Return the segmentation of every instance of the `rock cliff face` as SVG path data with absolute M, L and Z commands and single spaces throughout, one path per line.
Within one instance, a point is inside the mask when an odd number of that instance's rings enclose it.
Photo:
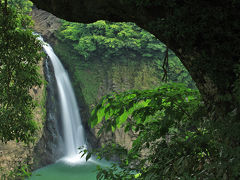
M 55 32 L 60 28 L 60 19 L 53 15 L 47 12 L 37 8 L 38 7 L 33 7 L 33 9 L 31 13 L 29 14 L 31 15 L 34 22 L 34 28 L 33 26 L 34 31 L 42 35 L 44 39 L 46 39 L 49 44 L 55 44 L 56 42 Z
M 56 81 L 52 64 L 48 57 L 47 57 L 43 64 L 44 70 L 44 75 L 46 82 L 47 80 L 46 91 L 46 114 L 45 119 L 43 123 L 43 132 L 39 140 L 35 146 L 34 148 L 34 152 L 33 156 L 34 160 L 33 165 L 33 169 L 36 169 L 55 162 L 61 155 L 61 153 L 57 140 L 59 136 L 60 138 L 60 133 L 58 130 L 59 125 L 57 121 L 57 119 L 61 119 L 59 117 L 61 113 L 58 101 L 58 97 Z

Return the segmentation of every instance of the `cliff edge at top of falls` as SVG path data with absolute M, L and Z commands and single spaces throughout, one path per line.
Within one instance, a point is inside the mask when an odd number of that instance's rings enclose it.
M 33 22 L 34 20 L 34 26 L 33 28 L 35 32 L 41 34 L 41 35 L 48 43 L 52 45 L 56 43 L 56 40 L 55 33 L 60 27 L 61 26 L 60 19 L 53 15 L 43 10 L 33 7 L 32 11 L 30 14 L 32 17 Z

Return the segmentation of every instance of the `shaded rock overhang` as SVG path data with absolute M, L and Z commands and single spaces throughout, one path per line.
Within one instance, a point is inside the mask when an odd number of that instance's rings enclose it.
M 155 35 L 158 35 L 154 31 L 149 28 L 148 27 L 149 22 L 157 19 L 165 17 L 165 7 L 160 5 L 156 6 L 152 5 L 142 8 L 133 0 L 32 0 L 37 7 L 41 9 L 45 10 L 51 13 L 60 18 L 73 22 L 90 23 L 94 22 L 98 20 L 105 20 L 113 22 L 135 22 L 139 26 L 145 29 Z

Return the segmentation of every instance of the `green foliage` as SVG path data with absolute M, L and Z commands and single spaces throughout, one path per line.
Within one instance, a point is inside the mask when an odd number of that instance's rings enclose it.
M 25 179 L 26 177 L 30 177 L 32 175 L 31 170 L 27 164 L 24 164 L 22 165 L 14 170 L 14 171 L 11 172 L 9 176 L 11 178 L 17 178 L 15 177 L 20 178 L 21 176 L 21 179 Z
M 114 130 L 124 125 L 125 131 L 131 130 L 138 134 L 137 138 L 133 143 L 133 147 L 126 155 L 121 157 L 121 162 L 120 167 L 123 168 L 123 171 L 118 170 L 117 174 L 127 179 L 125 175 L 127 171 L 132 178 L 132 172 L 140 172 L 143 179 L 147 178 L 150 171 L 163 170 L 168 166 L 163 166 L 163 162 L 156 162 L 161 160 L 156 157 L 162 158 L 165 157 L 168 162 L 171 157 L 167 158 L 166 154 L 154 156 L 155 154 L 165 150 L 171 143 L 175 145 L 177 140 L 183 142 L 187 140 L 185 137 L 190 136 L 196 133 L 195 131 L 190 129 L 190 127 L 195 128 L 200 124 L 193 116 L 199 108 L 200 97 L 198 91 L 187 88 L 181 84 L 165 84 L 158 88 L 153 90 L 137 90 L 125 92 L 118 94 L 106 95 L 96 107 L 92 113 L 91 120 L 91 125 L 94 126 L 103 120 L 106 121 L 100 130 L 99 134 L 104 131 Z M 108 171 L 101 169 L 99 177 L 110 177 L 114 179 L 112 175 L 112 170 Z M 141 152 L 149 148 L 147 157 L 141 157 Z M 165 176 L 159 172 L 153 175 L 157 178 L 161 179 Z M 133 164 L 134 168 L 130 168 L 128 164 Z M 166 146 L 160 148 L 158 146 Z
M 189 89 L 180 84 L 166 84 L 154 90 L 132 91 L 109 95 L 105 96 L 92 112 L 91 125 L 94 126 L 103 120 L 103 125 L 99 132 L 108 131 L 113 131 L 117 128 L 121 127 L 125 128 L 125 132 L 132 131 L 138 136 L 133 142 L 132 148 L 128 151 L 121 150 L 120 161 L 117 166 L 121 168 L 116 169 L 116 165 L 107 170 L 99 168 L 99 179 L 135 179 L 184 179 L 238 179 L 240 175 L 238 170 L 240 165 L 239 156 L 239 148 L 232 146 L 230 138 L 239 139 L 239 132 L 237 132 L 239 125 L 235 122 L 235 127 L 229 126 L 230 118 L 228 122 L 222 123 L 209 121 L 205 116 L 206 110 L 201 101 L 198 91 Z M 112 153 L 117 154 L 113 145 L 111 149 L 107 147 L 108 155 Z M 99 152 L 105 152 L 105 147 Z M 97 153 L 104 157 L 104 153 Z M 121 149 L 116 145 L 117 149 Z
M 60 31 L 57 37 L 64 43 L 66 43 L 72 47 L 76 51 L 79 58 L 83 59 L 90 62 L 94 59 L 96 59 L 101 62 L 114 62 L 114 59 L 132 59 L 139 62 L 141 61 L 150 62 L 153 64 L 155 69 L 159 70 L 158 74 L 159 80 L 163 75 L 162 64 L 164 56 L 166 50 L 166 46 L 149 33 L 140 28 L 132 23 L 115 23 L 107 22 L 102 20 L 91 24 L 71 23 L 66 21 L 62 21 L 62 26 Z M 189 87 L 195 87 L 195 86 L 187 71 L 171 50 L 169 53 L 169 72 L 168 76 L 170 81 L 188 83 Z
M 12 7 L 16 9 L 18 13 L 25 14 L 25 15 L 30 13 L 32 10 L 33 3 L 29 0 L 8 0 L 8 4 Z
M 165 84 L 160 87 L 156 89 L 152 90 L 136 90 L 124 92 L 119 94 L 115 93 L 114 94 L 105 96 L 92 113 L 91 120 L 91 125 L 92 127 L 101 122 L 103 118 L 106 120 L 114 119 L 112 121 L 111 128 L 114 129 L 121 126 L 130 116 L 136 121 L 132 124 L 129 122 L 128 126 L 137 126 L 134 128 L 138 128 L 138 123 L 142 124 L 143 122 L 147 122 L 149 116 L 153 116 L 158 112 L 162 117 L 164 122 L 166 121 L 170 122 L 170 119 L 182 119 L 186 117 L 191 118 L 187 112 L 194 110 L 198 104 L 199 100 L 199 95 L 197 90 L 186 89 L 184 85 L 174 84 L 169 85 Z
M 73 46 L 80 54 L 86 58 L 93 56 L 101 55 L 103 51 L 107 50 L 104 56 L 106 57 L 115 56 L 119 54 L 119 50 L 128 49 L 135 51 L 139 53 L 141 49 L 145 48 L 146 50 L 147 44 L 146 40 L 151 39 L 154 41 L 152 35 L 147 33 L 136 26 L 134 26 L 130 23 L 111 23 L 103 21 L 98 21 L 95 23 L 89 24 L 71 23 L 64 21 L 63 24 L 63 29 L 60 34 L 60 37 L 68 39 L 74 41 Z M 142 38 L 144 35 L 149 36 L 148 38 Z
M 135 175 L 133 173 L 131 174 L 127 171 L 121 171 L 119 167 L 115 164 L 114 164 L 110 167 L 112 168 L 105 168 L 103 169 L 99 166 L 97 166 L 97 168 L 100 173 L 98 173 L 96 178 L 99 180 L 99 179 L 110 180 L 115 180 L 119 179 L 124 180 L 130 180 L 135 179 Z
M 20 161 L 16 162 L 17 164 L 16 168 L 12 170 L 7 174 L 4 173 L 3 175 L 1 172 L 1 180 L 14 180 L 12 179 L 25 180 L 23 179 L 28 178 L 32 175 L 30 166 L 26 163 L 24 163 Z
M 33 135 L 37 129 L 37 125 L 33 118 L 32 112 L 36 104 L 35 103 L 29 93 L 29 90 L 34 86 L 39 86 L 41 83 L 40 77 L 38 73 L 38 63 L 42 56 L 41 49 L 41 44 L 32 33 L 32 32 L 29 28 L 30 24 L 29 18 L 20 13 L 16 13 L 15 9 L 11 7 L 5 8 L 1 2 L 0 11 L 0 81 L 1 85 L 0 90 L 0 137 L 2 141 L 14 140 L 28 142 L 33 140 Z
M 33 4 L 30 0 L 8 0 L 8 5 L 13 9 L 15 10 L 13 11 L 16 11 L 18 18 L 19 20 L 20 18 L 20 23 L 23 28 L 25 29 L 30 28 L 33 24 L 32 19 L 31 21 L 31 16 L 27 15 L 31 12 Z

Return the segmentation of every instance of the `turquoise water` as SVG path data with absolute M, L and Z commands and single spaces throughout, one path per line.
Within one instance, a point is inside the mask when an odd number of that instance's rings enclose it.
M 33 180 L 96 180 L 97 170 L 96 165 L 101 165 L 102 167 L 106 167 L 108 163 L 103 161 L 99 162 L 95 161 L 90 161 L 80 164 L 72 164 L 74 165 L 63 163 L 65 162 L 60 162 L 44 167 L 33 172 L 32 176 L 28 179 Z

